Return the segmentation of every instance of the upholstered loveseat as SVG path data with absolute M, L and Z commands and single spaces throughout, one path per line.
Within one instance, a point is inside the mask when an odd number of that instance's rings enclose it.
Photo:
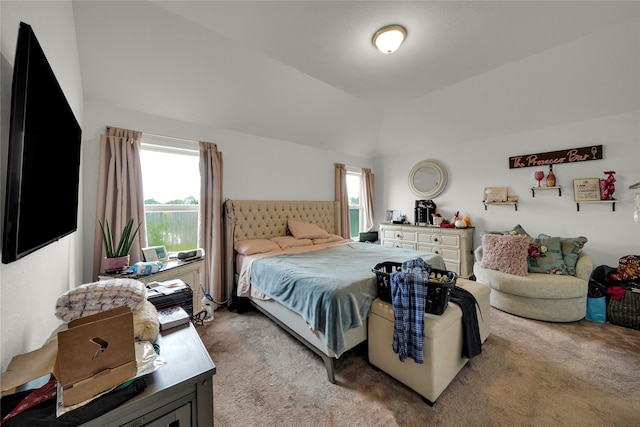
M 579 320 L 585 317 L 589 279 L 593 269 L 591 258 L 581 249 L 574 252 L 575 268 L 572 264 L 570 271 L 563 274 L 554 271 L 550 273 L 528 271 L 523 274 L 512 274 L 493 268 L 487 268 L 483 263 L 483 246 L 479 246 L 475 251 L 474 274 L 478 282 L 487 284 L 491 287 L 490 302 L 491 306 L 506 312 L 523 317 L 539 320 L 555 322 L 570 322 Z

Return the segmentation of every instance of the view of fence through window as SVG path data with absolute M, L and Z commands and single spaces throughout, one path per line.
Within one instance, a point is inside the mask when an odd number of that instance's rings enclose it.
M 146 226 L 148 245 L 153 246 L 164 245 L 169 253 L 197 248 L 200 183 L 198 152 L 161 151 L 163 149 L 147 149 L 143 146 L 140 156 L 142 168 Z

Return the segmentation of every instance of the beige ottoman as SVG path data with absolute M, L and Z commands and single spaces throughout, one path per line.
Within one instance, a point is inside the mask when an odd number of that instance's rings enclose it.
M 432 405 L 469 359 L 461 357 L 462 349 L 462 311 L 456 303 L 450 303 L 444 313 L 439 316 L 425 313 L 424 364 L 417 364 L 409 357 L 402 363 L 392 348 L 394 317 L 392 305 L 377 298 L 372 304 L 372 312 L 368 319 L 368 355 L 370 363 L 420 394 L 426 402 Z M 473 294 L 481 309 L 477 308 L 480 337 L 483 343 L 490 333 L 490 286 L 465 279 L 458 279 L 456 284 Z

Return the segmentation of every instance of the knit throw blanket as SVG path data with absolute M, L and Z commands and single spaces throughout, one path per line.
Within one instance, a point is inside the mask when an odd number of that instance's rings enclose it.
M 134 279 L 121 278 L 89 283 L 68 291 L 59 297 L 56 304 L 56 317 L 67 322 L 114 308 L 126 305 L 130 307 L 134 313 L 143 307 L 146 300 L 146 287 L 144 283 Z
M 398 355 L 401 362 L 405 361 L 407 357 L 413 358 L 416 363 L 420 364 L 424 363 L 423 356 L 424 334 L 424 320 L 425 304 L 428 286 L 428 282 L 431 266 L 425 263 L 421 257 L 403 263 L 400 271 L 391 274 L 390 279 L 392 298 L 392 304 L 394 311 L 393 351 Z

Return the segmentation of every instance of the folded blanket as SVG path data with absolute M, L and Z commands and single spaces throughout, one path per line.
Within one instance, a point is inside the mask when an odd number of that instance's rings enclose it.
M 143 306 L 147 296 L 145 284 L 135 279 L 119 278 L 89 283 L 68 291 L 59 297 L 56 304 L 56 317 L 67 322 L 83 317 L 101 312 L 117 307 L 127 305 L 134 313 Z

